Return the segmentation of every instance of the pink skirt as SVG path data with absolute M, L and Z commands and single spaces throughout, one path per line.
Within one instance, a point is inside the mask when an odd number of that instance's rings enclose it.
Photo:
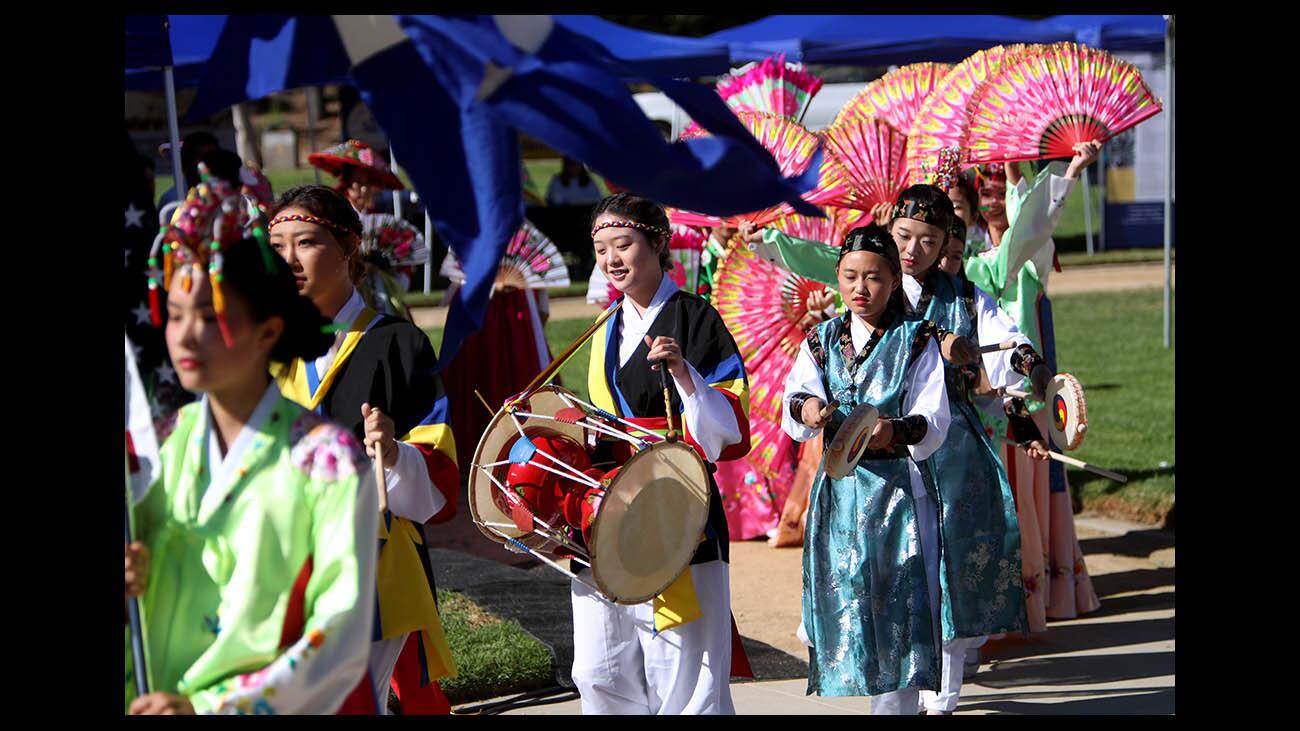
M 1032 632 L 1046 631 L 1046 619 L 1068 619 L 1097 610 L 1100 604 L 1088 573 L 1075 530 L 1073 513 L 1067 478 L 1066 491 L 1054 493 L 1050 491 L 1049 462 L 1031 459 L 1022 449 L 1006 445 L 1003 456 L 1016 505 L 1021 537 L 1023 578 L 1025 583 L 1028 630 Z M 1048 434 L 1046 408 L 1032 415 L 1041 433 Z

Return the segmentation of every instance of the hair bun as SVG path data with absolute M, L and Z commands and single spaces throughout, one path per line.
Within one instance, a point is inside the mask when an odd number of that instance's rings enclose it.
M 313 360 L 327 352 L 334 342 L 334 335 L 326 330 L 332 321 L 323 316 L 314 304 L 307 297 L 294 293 L 284 308 L 283 315 L 285 322 L 284 332 L 270 354 L 272 360 L 286 364 L 294 359 Z

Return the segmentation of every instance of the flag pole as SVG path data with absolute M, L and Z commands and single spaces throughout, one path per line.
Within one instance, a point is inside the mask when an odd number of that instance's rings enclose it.
M 128 617 L 130 629 L 134 680 L 137 697 L 149 694 L 149 687 L 143 633 L 143 625 L 138 597 L 131 597 L 127 604 Z M 130 545 L 133 541 L 131 518 L 131 501 L 132 497 L 129 458 L 125 459 L 126 488 L 124 522 L 126 544 Z
M 395 190 L 392 191 L 393 197 L 393 208 L 395 218 L 402 219 L 402 210 L 401 191 Z M 397 164 L 393 147 L 390 142 L 390 163 L 393 175 L 397 177 Z
M 184 201 L 188 192 L 182 166 L 176 98 L 173 69 L 171 64 L 163 67 L 165 86 L 165 93 L 168 112 L 168 118 L 172 158 L 174 185 L 177 194 L 176 201 Z
M 312 86 L 304 90 L 308 127 L 307 131 L 310 149 L 313 153 L 318 150 L 315 131 L 317 124 L 316 102 L 319 96 L 318 87 Z M 320 170 L 317 166 L 312 166 L 316 186 L 321 184 Z
M 1163 344 L 1167 350 L 1171 344 L 1171 252 L 1173 232 L 1173 210 L 1174 140 L 1174 67 L 1173 60 L 1174 50 L 1173 15 L 1167 15 L 1166 19 L 1167 25 L 1165 46 L 1168 111 L 1165 119 L 1166 135 L 1167 173 L 1165 188 L 1164 223 L 1164 256 L 1163 260 L 1164 280 L 1163 309 L 1164 313 L 1163 328 Z
M 426 261 L 424 275 L 424 285 L 423 290 L 426 295 L 430 293 L 431 289 L 432 245 L 432 223 L 429 215 L 427 201 L 424 203 L 424 214 L 425 222 L 424 231 L 426 251 Z

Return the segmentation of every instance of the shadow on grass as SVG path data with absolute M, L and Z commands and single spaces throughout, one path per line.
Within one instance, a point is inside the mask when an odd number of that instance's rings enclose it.
M 1123 384 L 1113 383 L 1099 383 L 1095 384 L 1082 384 L 1085 394 L 1095 391 L 1108 391 L 1123 388 Z

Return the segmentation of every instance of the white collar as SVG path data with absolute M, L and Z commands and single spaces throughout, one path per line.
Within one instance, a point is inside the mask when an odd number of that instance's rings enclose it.
M 333 319 L 333 323 L 342 325 L 346 328 L 350 328 L 362 311 L 364 307 L 364 301 L 355 286 L 349 298 Z
M 229 444 L 224 458 L 220 453 L 219 442 L 207 394 L 202 397 L 200 408 L 204 419 L 204 428 L 207 434 L 208 464 L 210 481 L 200 508 L 200 516 L 209 514 L 213 506 L 208 505 L 211 499 L 223 499 L 227 486 L 235 475 L 231 474 L 274 407 L 281 395 L 276 381 L 272 379 L 263 395 L 234 440 Z
M 652 323 L 668 299 L 679 289 L 670 276 L 665 272 L 662 277 L 661 282 L 644 314 L 639 313 L 634 305 L 626 301 L 623 309 L 624 317 L 636 323 Z
M 850 331 L 855 353 L 860 353 L 869 339 L 871 333 L 867 328 L 866 324 L 856 315 L 850 315 Z
M 904 272 L 903 277 L 902 286 L 910 304 L 914 309 L 919 301 L 923 289 L 922 283 L 913 276 Z

